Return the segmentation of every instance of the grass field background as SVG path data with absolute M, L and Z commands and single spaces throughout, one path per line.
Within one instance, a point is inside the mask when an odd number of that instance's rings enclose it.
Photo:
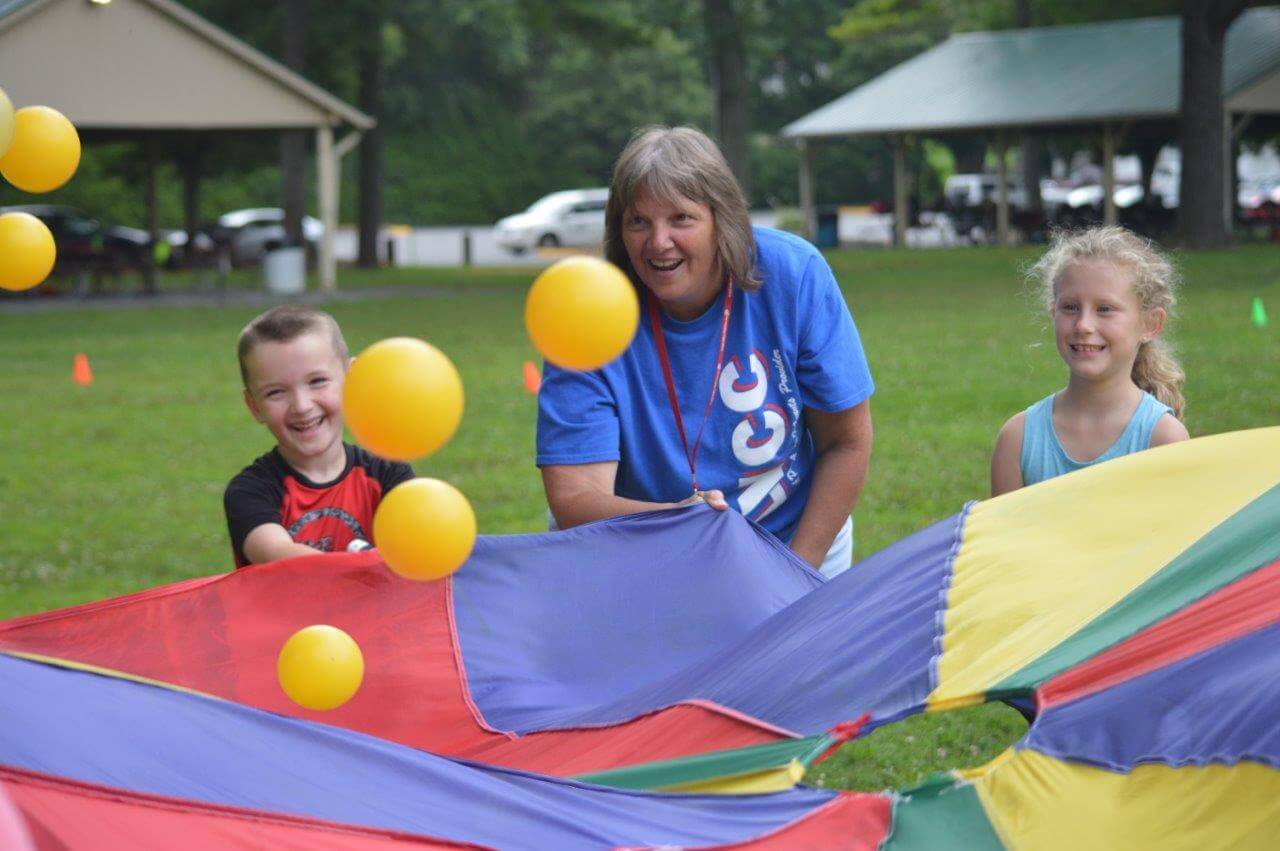
M 271 446 L 270 435 L 244 411 L 233 349 L 237 332 L 261 308 L 244 306 L 6 312 L 0 302 L 0 423 L 5 462 L 0 469 L 0 618 L 126 593 L 232 567 L 220 496 L 229 477 Z M 873 403 L 875 442 L 870 477 L 856 514 L 859 559 L 986 494 L 990 446 L 1003 419 L 1063 384 L 1066 376 L 1045 323 L 1018 272 L 1036 256 L 1031 250 L 988 250 L 834 252 L 829 256 L 859 326 L 878 387 Z M 431 286 L 431 294 L 330 304 L 354 352 L 387 335 L 415 335 L 439 345 L 457 363 L 467 391 L 466 414 L 455 440 L 415 470 L 452 481 L 470 498 L 483 533 L 516 533 L 543 529 L 545 511 L 540 480 L 532 461 L 536 400 L 522 390 L 522 363 L 535 357 L 522 325 L 522 301 L 533 270 L 460 270 L 344 272 L 343 289 L 408 284 Z M 1280 423 L 1280 248 L 1257 245 L 1179 258 L 1186 284 L 1172 332 L 1188 374 L 1186 422 L 1193 436 Z M 909 720 L 851 745 L 814 771 L 818 782 L 866 789 L 910 785 L 932 770 L 980 763 L 1014 740 L 1025 726 L 1011 710 L 994 706 Z M 75 386 L 69 378 L 74 353 L 88 353 L 95 377 L 92 387 Z M 1275 315 L 1269 329 L 1249 322 L 1252 298 L 1261 297 Z

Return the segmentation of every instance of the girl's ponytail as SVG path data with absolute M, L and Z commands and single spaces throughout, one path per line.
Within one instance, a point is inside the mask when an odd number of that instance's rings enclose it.
M 1132 379 L 1137 386 L 1171 408 L 1175 417 L 1181 421 L 1185 404 L 1182 388 L 1185 378 L 1185 374 L 1167 342 L 1158 337 L 1140 346 L 1131 374 Z

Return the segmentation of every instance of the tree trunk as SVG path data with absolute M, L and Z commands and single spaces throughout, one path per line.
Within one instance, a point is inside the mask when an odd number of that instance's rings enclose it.
M 284 213 L 285 240 L 292 245 L 303 245 L 302 221 L 305 203 L 304 182 L 307 131 L 284 131 L 280 140 L 281 172 L 281 203 Z M 308 12 L 308 0 L 283 0 L 283 32 L 282 57 L 285 65 L 298 73 L 304 73 Z
M 714 116 L 714 131 L 727 160 L 750 204 L 750 184 L 746 97 L 747 93 L 743 24 L 733 0 L 704 0 L 704 15 L 711 55 L 710 79 L 713 94 Z
M 1031 132 L 1023 131 L 1020 136 L 1019 147 L 1021 178 L 1026 191 L 1027 211 L 1036 214 L 1041 211 L 1042 201 L 1040 192 L 1041 162 L 1043 154 L 1043 148 L 1040 138 Z M 1020 29 L 1031 27 L 1031 0 L 1014 0 L 1015 26 Z
M 1160 151 L 1163 146 L 1163 141 L 1154 134 L 1139 132 L 1134 143 L 1134 152 L 1139 157 L 1140 171 L 1139 181 L 1143 191 L 1143 205 L 1150 207 L 1161 202 L 1152 194 L 1151 186 L 1155 165 Z
M 1188 248 L 1212 248 L 1225 246 L 1231 238 L 1224 219 L 1224 165 L 1225 161 L 1223 75 L 1226 30 L 1249 4 L 1243 0 L 1182 0 L 1182 45 L 1181 107 L 1178 139 L 1181 152 L 1180 196 L 1176 230 L 1179 241 Z
M 159 238 L 159 214 L 157 173 L 159 161 L 158 140 L 154 135 L 147 135 L 145 142 L 146 170 L 146 209 L 147 229 L 150 237 L 143 257 L 141 258 L 143 291 L 147 293 L 156 293 L 158 289 L 158 280 L 155 248 Z
M 183 182 L 183 203 L 185 227 L 188 237 L 185 249 L 185 264 L 189 267 L 193 265 L 195 250 L 195 238 L 200 226 L 200 187 L 202 175 L 203 143 L 199 136 L 193 135 L 183 145 L 181 157 L 181 167 Z
M 382 120 L 381 109 L 383 76 L 382 67 L 381 36 L 386 10 L 384 2 L 370 3 L 372 14 L 363 37 L 360 60 L 359 108 L 379 123 L 365 133 L 360 148 L 358 191 L 358 252 L 357 265 L 362 268 L 378 268 L 378 239 L 381 223 L 382 197 Z

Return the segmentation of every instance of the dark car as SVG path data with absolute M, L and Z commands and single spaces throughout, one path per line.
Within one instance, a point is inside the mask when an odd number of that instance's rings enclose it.
M 80 264 L 89 265 L 101 254 L 102 226 L 97 220 L 87 216 L 74 208 L 56 205 L 37 204 L 0 207 L 0 213 L 24 212 L 34 216 L 45 224 L 51 232 L 55 241 L 58 263 L 63 266 Z
M 105 227 L 97 220 L 72 207 L 59 205 L 34 204 L 0 207 L 0 212 L 26 212 L 41 220 L 49 229 L 54 238 L 57 254 L 56 271 L 73 274 L 79 271 L 117 271 L 142 268 L 146 263 L 151 247 L 150 234 L 145 230 L 124 226 Z

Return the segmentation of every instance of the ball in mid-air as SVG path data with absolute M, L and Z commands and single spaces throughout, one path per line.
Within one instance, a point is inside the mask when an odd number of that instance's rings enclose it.
M 604 260 L 584 256 L 564 259 L 544 270 L 535 280 L 527 296 L 525 314 L 526 329 L 535 347 L 551 362 L 563 368 L 586 371 L 602 367 L 626 350 L 635 334 L 639 317 L 639 304 L 634 286 L 622 271 Z
M 443 446 L 456 431 L 463 412 L 464 398 L 461 379 L 452 362 L 436 347 L 415 338 L 398 337 L 383 340 L 370 346 L 355 359 L 345 380 L 344 393 L 344 418 L 357 442 L 375 454 L 392 460 L 411 461 L 425 457 Z
M 67 182 L 77 169 L 81 154 L 81 144 L 77 131 L 70 121 L 58 111 L 42 106 L 28 106 L 14 112 L 12 140 L 7 150 L 0 158 L 0 173 L 15 187 L 27 193 L 45 193 L 55 190 Z
M 421 581 L 431 581 L 450 575 L 464 563 L 470 554 L 476 538 L 476 522 L 473 510 L 464 495 L 450 484 L 433 478 L 416 478 L 396 486 L 381 500 L 374 517 L 374 542 L 388 567 L 405 578 Z

